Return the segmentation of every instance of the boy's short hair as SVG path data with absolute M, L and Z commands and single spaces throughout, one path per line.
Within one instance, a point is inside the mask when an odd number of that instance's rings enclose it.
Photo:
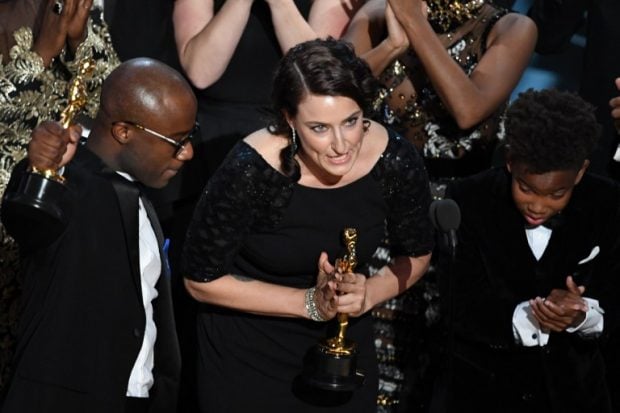
M 593 106 L 574 93 L 555 89 L 537 90 L 529 89 L 520 94 L 507 110 L 505 124 L 506 133 L 507 161 L 525 163 L 530 172 L 538 174 L 559 170 L 580 169 L 595 147 L 601 128 L 596 119 Z

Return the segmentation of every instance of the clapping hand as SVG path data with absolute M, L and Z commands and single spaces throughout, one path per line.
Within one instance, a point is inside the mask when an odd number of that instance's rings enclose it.
M 43 18 L 34 42 L 33 50 L 42 57 L 46 68 L 55 57 L 59 55 L 66 45 L 74 52 L 87 35 L 87 24 L 89 13 L 93 0 L 47 0 L 43 14 Z M 56 5 L 58 1 L 61 7 Z
M 386 24 L 388 33 L 388 38 L 387 38 L 390 43 L 392 48 L 399 50 L 399 54 L 403 52 L 409 47 L 409 40 L 404 29 L 401 24 L 396 17 L 389 3 L 386 2 L 385 15 Z
M 418 22 L 427 19 L 428 10 L 426 2 L 422 0 L 387 0 L 387 3 L 392 10 L 394 15 L 402 25 L 406 24 L 407 20 L 411 19 L 410 21 Z
M 86 38 L 87 32 L 87 24 L 90 10 L 94 0 L 72 0 L 75 5 L 74 11 L 69 19 L 69 22 L 67 28 L 67 42 L 72 51 L 75 51 L 81 42 Z
M 568 276 L 566 280 L 566 285 L 567 289 L 553 289 L 545 299 L 538 297 L 529 301 L 534 316 L 543 330 L 558 332 L 564 331 L 566 328 L 578 326 L 584 320 L 588 307 L 586 301 L 581 297 L 586 288 L 582 286 L 577 286 L 572 277 Z

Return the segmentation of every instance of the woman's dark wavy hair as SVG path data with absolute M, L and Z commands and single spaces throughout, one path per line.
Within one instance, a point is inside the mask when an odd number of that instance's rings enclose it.
M 537 174 L 561 170 L 578 170 L 589 157 L 597 142 L 601 128 L 596 119 L 593 106 L 574 93 L 554 89 L 538 90 L 529 89 L 520 94 L 507 110 L 505 123 L 508 160 L 525 164 L 529 172 Z
M 282 59 L 275 73 L 272 92 L 273 118 L 268 128 L 271 133 L 291 136 L 291 129 L 284 115 L 285 111 L 291 117 L 297 116 L 299 103 L 308 95 L 339 96 L 347 97 L 355 101 L 363 111 L 365 117 L 372 116 L 372 104 L 378 90 L 378 82 L 373 76 L 366 62 L 357 57 L 351 44 L 345 41 L 328 38 L 308 41 L 294 46 Z M 293 157 L 297 148 L 291 145 L 281 152 L 282 171 L 288 176 L 299 179 L 299 167 Z

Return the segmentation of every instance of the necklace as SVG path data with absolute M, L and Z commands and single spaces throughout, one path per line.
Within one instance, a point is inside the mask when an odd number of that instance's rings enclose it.
M 465 2 L 458 0 L 427 0 L 428 14 L 428 20 L 437 33 L 445 33 L 453 30 L 468 20 L 476 16 L 478 12 L 484 3 L 484 0 L 472 0 Z

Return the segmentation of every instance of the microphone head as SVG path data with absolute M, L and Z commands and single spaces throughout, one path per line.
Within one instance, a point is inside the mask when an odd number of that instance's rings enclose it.
M 460 209 L 455 201 L 451 199 L 442 199 L 440 200 L 436 200 L 431 203 L 429 210 L 429 216 L 435 228 L 442 232 L 447 233 L 454 230 L 457 230 L 460 224 L 461 216 Z

